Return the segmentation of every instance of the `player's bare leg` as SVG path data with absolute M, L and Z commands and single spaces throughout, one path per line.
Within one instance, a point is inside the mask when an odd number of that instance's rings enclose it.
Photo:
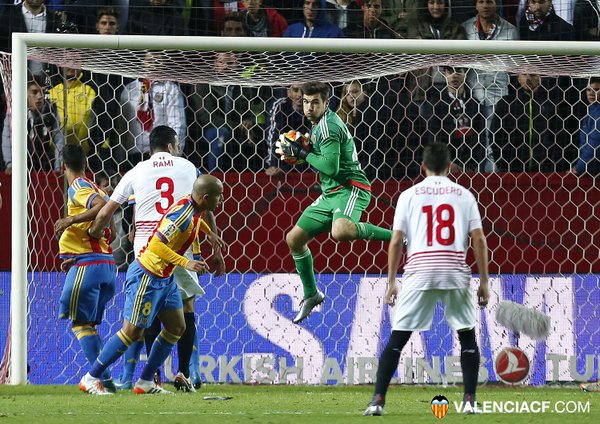
M 312 254 L 307 244 L 313 237 L 297 225 L 286 235 L 286 241 L 291 252 L 296 265 L 296 268 L 302 282 L 304 291 L 304 297 L 299 312 L 293 320 L 294 323 L 299 323 L 309 315 L 313 308 L 314 308 L 324 301 L 324 294 L 317 289 L 314 273 Z

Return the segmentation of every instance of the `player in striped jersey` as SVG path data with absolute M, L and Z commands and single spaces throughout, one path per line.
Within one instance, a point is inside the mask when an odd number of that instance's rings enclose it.
M 195 180 L 200 173 L 191 162 L 179 156 L 179 141 L 176 131 L 167 126 L 156 126 L 150 134 L 150 159 L 139 163 L 131 170 L 125 174 L 115 189 L 105 208 L 101 210 L 91 228 L 91 234 L 96 234 L 122 204 L 127 201 L 135 204 L 135 220 L 134 251 L 136 257 L 148 241 L 161 218 L 175 200 L 189 193 Z M 179 371 L 175 377 L 175 384 L 178 389 L 185 391 L 195 391 L 190 376 L 199 385 L 200 378 L 197 372 L 191 375 L 190 370 L 190 359 L 194 351 L 196 333 L 194 309 L 195 296 L 202 296 L 204 292 L 198 281 L 198 275 L 178 266 L 174 272 L 174 281 L 179 287 L 184 305 L 184 316 L 186 324 L 186 330 L 178 343 L 178 355 Z M 123 375 L 120 380 L 119 388 L 132 388 L 133 373 L 143 345 L 143 339 L 134 343 L 125 355 L 125 363 Z M 222 240 L 218 239 L 213 244 L 212 264 L 215 270 L 215 275 L 220 276 L 224 271 L 224 264 L 221 252 Z M 147 347 L 151 346 L 160 331 L 160 325 L 158 321 L 144 332 Z M 216 235 L 216 224 L 212 211 L 207 211 L 203 217 Z M 192 259 L 192 249 L 184 254 L 188 259 Z
M 464 259 L 471 240 L 478 271 L 480 275 L 476 301 L 482 307 L 486 306 L 489 298 L 488 285 L 488 252 L 480 215 L 475 198 L 467 189 L 453 182 L 447 177 L 451 163 L 447 144 L 433 142 L 424 149 L 422 166 L 426 175 L 426 179 L 400 194 L 394 218 L 393 234 L 388 253 L 388 278 L 385 300 L 390 306 L 398 303 L 391 336 L 380 358 L 374 396 L 364 415 L 381 415 L 390 381 L 398 365 L 401 351 L 408 341 L 412 332 L 429 330 L 433 320 L 435 306 L 438 301 L 445 303 L 445 318 L 451 328 L 457 330 L 461 348 L 461 366 L 464 384 L 464 400 L 467 410 L 474 411 L 480 357 L 475 335 L 475 310 L 470 289 L 471 270 Z M 402 253 L 405 237 L 408 242 L 406 264 L 404 268 L 402 291 L 397 293 L 396 276 Z
M 91 365 L 96 359 L 101 349 L 102 343 L 95 326 L 101 323 L 106 304 L 113 296 L 115 291 L 116 267 L 110 246 L 111 236 L 111 229 L 103 227 L 101 237 L 96 239 L 88 236 L 87 231 L 99 211 L 106 203 L 108 196 L 93 182 L 85 177 L 86 156 L 81 145 L 68 144 L 63 148 L 63 171 L 69 183 L 67 203 L 67 217 L 57 220 L 55 230 L 59 238 L 59 254 L 65 265 L 61 267 L 67 274 L 60 299 L 59 318 L 72 320 L 72 329 L 87 359 Z M 104 386 L 113 391 L 114 385 L 109 373 L 105 372 L 102 376 Z
M 223 200 L 223 183 L 218 179 L 209 175 L 202 175 L 195 180 L 191 194 L 181 199 L 168 210 L 160 221 L 152 236 L 137 258 L 127 271 L 126 292 L 123 328 L 109 339 L 90 370 L 80 381 L 80 389 L 85 392 L 102 395 L 109 394 L 102 386 L 98 379 L 107 367 L 119 358 L 131 344 L 142 336 L 144 329 L 150 325 L 157 315 L 164 326 L 153 345 L 145 367 L 134 387 L 134 392 L 138 394 L 169 394 L 172 393 L 156 385 L 152 380 L 156 370 L 165 360 L 185 330 L 182 299 L 178 289 L 173 280 L 173 272 L 177 265 L 194 272 L 204 273 L 209 269 L 204 261 L 189 260 L 183 256 L 200 231 L 213 238 L 216 236 L 202 217 L 205 211 L 212 211 L 220 205 Z
M 287 235 L 286 239 L 304 288 L 304 297 L 300 309 L 293 322 L 298 323 L 307 317 L 314 307 L 323 302 L 324 294 L 316 288 L 312 254 L 307 244 L 314 237 L 324 232 L 330 232 L 333 238 L 339 241 L 349 241 L 358 239 L 373 240 L 391 240 L 391 230 L 360 221 L 361 214 L 369 205 L 371 198 L 371 190 L 370 183 L 360 165 L 354 141 L 347 127 L 335 112 L 329 109 L 329 88 L 325 83 L 313 82 L 302 85 L 304 113 L 312 124 L 310 139 L 312 148 L 310 152 L 303 148 L 300 143 L 288 143 L 280 153 L 285 158 L 295 158 L 305 160 L 319 172 L 322 194 L 309 206 L 305 209 L 297 223 Z

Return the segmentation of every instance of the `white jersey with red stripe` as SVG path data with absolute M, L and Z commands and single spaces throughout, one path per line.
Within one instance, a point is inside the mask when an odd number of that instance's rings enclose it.
M 468 287 L 471 276 L 471 269 L 466 263 L 466 253 L 469 246 L 471 231 L 482 227 L 481 218 L 475 198 L 467 189 L 443 176 L 431 176 L 400 194 L 394 218 L 393 230 L 403 232 L 407 240 L 407 257 L 402 280 L 402 290 L 456 289 Z
M 178 156 L 174 156 L 167 152 L 159 152 L 152 155 L 150 159 L 141 162 L 124 175 L 111 196 L 111 200 L 121 204 L 127 201 L 135 204 L 135 227 L 134 250 L 136 257 L 148 241 L 154 229 L 166 211 L 178 200 L 191 193 L 194 181 L 201 172 L 189 161 Z

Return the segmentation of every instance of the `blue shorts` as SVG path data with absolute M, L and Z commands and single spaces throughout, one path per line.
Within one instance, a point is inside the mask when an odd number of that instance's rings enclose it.
M 87 260 L 87 258 L 79 260 L 69 269 L 61 295 L 59 313 L 59 318 L 72 320 L 81 323 L 101 323 L 106 304 L 113 296 L 115 292 L 116 276 L 116 266 L 113 259 Z
M 173 310 L 182 309 L 183 305 L 180 293 L 178 287 L 173 281 L 173 277 L 162 278 L 151 274 L 144 270 L 137 259 L 128 268 L 126 279 L 126 297 L 124 311 L 124 318 L 129 322 L 139 328 L 148 328 L 159 313 L 165 310 Z

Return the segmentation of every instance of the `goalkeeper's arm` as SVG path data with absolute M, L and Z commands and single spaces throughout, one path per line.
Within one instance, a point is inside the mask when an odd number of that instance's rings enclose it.
M 281 153 L 286 157 L 292 157 L 304 160 L 313 166 L 318 171 L 332 178 L 336 176 L 339 172 L 340 154 L 340 146 L 338 142 L 327 142 L 327 140 L 322 144 L 321 151 L 319 154 L 306 150 L 299 141 L 289 141 L 280 145 Z

